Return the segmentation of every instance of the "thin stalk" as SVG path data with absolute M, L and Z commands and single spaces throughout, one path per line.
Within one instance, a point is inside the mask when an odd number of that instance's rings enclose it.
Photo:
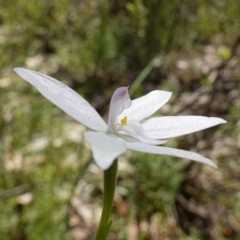
M 132 94 L 134 93 L 141 84 L 146 78 L 152 70 L 154 67 L 154 61 L 158 58 L 158 54 L 157 56 L 155 56 L 141 72 L 131 85 L 129 89 L 129 93 Z
M 104 171 L 104 180 L 103 199 L 103 207 L 102 214 L 98 230 L 96 236 L 95 240 L 105 240 L 107 237 L 111 227 L 112 221 L 110 220 L 109 222 L 110 213 L 111 213 L 114 195 L 116 184 L 117 168 L 118 162 L 116 159 L 111 166 L 110 167 L 110 168 Z

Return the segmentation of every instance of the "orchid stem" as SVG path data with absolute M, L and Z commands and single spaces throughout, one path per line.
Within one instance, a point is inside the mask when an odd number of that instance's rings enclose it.
M 118 162 L 116 159 L 111 166 L 110 167 L 110 168 L 104 171 L 104 180 L 103 199 L 103 208 L 99 228 L 98 228 L 95 240 L 105 240 L 107 237 L 111 227 L 112 221 L 110 220 L 109 222 L 110 213 L 111 213 L 114 195 L 116 184 L 117 168 Z

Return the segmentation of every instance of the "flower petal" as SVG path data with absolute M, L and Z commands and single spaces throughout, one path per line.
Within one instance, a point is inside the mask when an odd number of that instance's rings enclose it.
M 119 123 L 117 130 L 117 132 L 120 137 L 124 136 L 128 136 L 127 135 L 132 137 L 143 143 L 155 145 L 159 145 L 163 144 L 167 142 L 167 140 L 158 140 L 150 138 L 145 131 L 140 123 L 136 121 L 132 120 L 130 121 L 128 121 L 127 124 L 121 125 Z
M 120 138 L 119 138 L 112 134 L 108 134 L 100 132 L 85 132 L 84 134 L 84 138 L 87 143 L 91 146 L 93 154 L 94 159 L 99 167 L 104 170 L 108 169 L 111 165 L 115 159 L 125 152 L 127 150 L 126 146 L 125 141 Z
M 226 123 L 226 121 L 220 118 L 213 117 L 195 116 L 168 116 L 164 117 L 158 117 L 149 119 L 142 121 L 142 125 L 145 130 L 147 133 L 151 138 L 160 139 L 166 139 L 175 137 L 187 134 L 198 131 L 215 126 L 221 124 Z
M 127 125 L 120 125 L 118 128 L 118 136 L 121 137 L 125 136 L 129 136 L 136 139 L 141 142 L 144 143 L 148 144 L 157 145 L 163 144 L 167 142 L 167 140 L 160 140 L 152 139 L 148 137 L 141 135 L 141 133 L 140 132 L 136 132 L 135 129 L 134 129 Z
M 117 118 L 124 110 L 125 109 L 130 107 L 132 103 L 128 93 L 128 87 L 121 87 L 117 89 L 116 89 L 111 99 L 109 111 L 108 124 L 108 129 L 110 132 L 113 131 L 114 126 L 118 123 L 118 119 Z
M 136 99 L 132 101 L 132 106 L 124 110 L 120 116 L 118 118 L 119 120 L 126 116 L 130 120 L 134 120 L 139 121 L 151 115 L 164 105 L 170 98 L 171 96 L 171 92 L 156 90 L 155 90 L 142 97 Z
M 66 85 L 59 81 L 53 78 L 35 71 L 30 70 L 22 68 L 14 68 L 14 71 L 24 79 L 37 88 L 40 93 L 61 109 L 69 115 L 81 123 L 90 128 L 97 131 L 104 131 L 107 129 L 107 125 L 93 107 L 83 98 L 77 93 Z
M 128 149 L 142 152 L 156 154 L 160 154 L 173 156 L 182 158 L 186 158 L 192 160 L 204 163 L 208 165 L 216 168 L 217 167 L 215 163 L 214 163 L 209 159 L 202 156 L 196 153 L 188 151 L 172 148 L 166 147 L 154 146 L 141 143 L 133 142 L 127 142 L 126 144 Z

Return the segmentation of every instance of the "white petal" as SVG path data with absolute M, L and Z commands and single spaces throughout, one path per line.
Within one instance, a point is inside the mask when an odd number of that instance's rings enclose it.
M 124 110 L 125 109 L 130 107 L 132 103 L 128 93 L 128 87 L 120 87 L 115 90 L 112 96 L 110 104 L 108 122 L 108 130 L 109 132 L 113 132 L 114 126 L 118 124 L 118 118 L 117 118 Z
M 77 93 L 73 90 L 61 82 L 53 78 L 35 71 L 30 70 L 22 68 L 14 68 L 14 71 L 24 79 L 37 88 L 39 92 L 53 103 L 60 108 L 69 115 L 81 123 L 90 128 L 97 131 L 104 131 L 107 129 L 107 125 L 93 107 L 83 98 Z
M 129 136 L 136 139 L 141 142 L 144 143 L 148 144 L 157 145 L 163 144 L 167 142 L 167 140 L 161 140 L 151 139 L 145 136 L 142 136 L 137 133 L 139 132 L 135 132 L 134 129 L 127 125 L 120 125 L 118 128 L 118 136 L 120 137 L 125 136 Z
M 220 118 L 213 117 L 195 116 L 173 116 L 167 117 L 169 116 L 165 117 L 158 117 L 149 119 L 142 121 L 142 125 L 145 130 L 147 133 L 151 138 L 160 139 L 166 139 L 183 135 L 198 131 L 215 126 L 221 124 L 226 123 L 226 121 Z
M 111 165 L 115 159 L 125 152 L 127 150 L 125 141 L 123 139 L 119 138 L 112 134 L 108 134 L 100 132 L 85 132 L 84 135 L 85 141 L 91 146 L 93 154 L 94 159 L 99 167 L 104 170 L 108 169 Z
M 118 118 L 120 121 L 123 117 L 127 116 L 128 120 L 134 120 L 139 121 L 151 115 L 164 105 L 170 98 L 171 96 L 171 92 L 156 90 L 155 90 L 142 97 L 136 99 L 132 101 L 132 105 L 128 108 L 124 110 L 120 116 Z
M 143 143 L 154 145 L 159 145 L 163 144 L 167 142 L 167 140 L 158 140 L 150 138 L 145 131 L 140 123 L 136 121 L 132 120 L 130 121 L 128 121 L 127 124 L 121 125 L 118 126 L 117 130 L 118 134 L 120 137 L 128 135 L 138 140 Z
M 141 143 L 134 143 L 127 142 L 126 144 L 128 149 L 142 152 L 156 154 L 168 155 L 183 158 L 185 158 L 196 161 L 201 162 L 213 167 L 217 167 L 215 163 L 214 163 L 209 159 L 202 156 L 196 153 L 183 150 L 165 147 L 155 146 L 145 144 Z
M 150 138 L 147 134 L 143 127 L 139 122 L 132 120 L 129 121 L 128 120 L 126 125 L 132 128 L 138 135 L 143 137 L 146 138 Z
M 128 142 L 131 143 L 139 143 L 140 141 L 139 140 L 132 137 L 128 135 L 119 135 L 123 140 L 124 138 L 124 140 L 127 144 Z M 157 140 L 161 142 L 157 144 L 159 145 L 163 144 L 167 142 L 167 140 Z M 149 145 L 155 145 L 153 144 L 145 143 Z M 141 143 L 143 143 L 142 141 Z

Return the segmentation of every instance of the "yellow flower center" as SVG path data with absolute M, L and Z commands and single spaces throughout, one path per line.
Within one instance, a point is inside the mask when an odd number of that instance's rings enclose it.
M 125 117 L 120 120 L 122 121 L 120 121 L 122 125 L 125 125 L 127 122 L 127 117 L 125 115 Z

